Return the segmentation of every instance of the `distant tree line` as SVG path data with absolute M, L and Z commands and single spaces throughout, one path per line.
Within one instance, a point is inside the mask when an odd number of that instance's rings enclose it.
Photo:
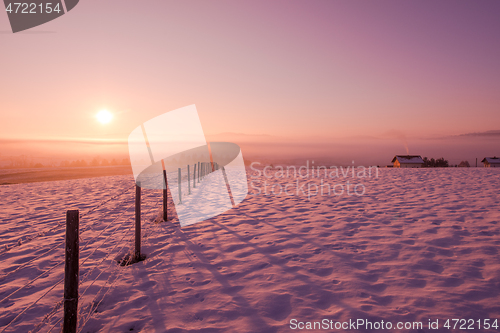
M 449 165 L 448 161 L 443 158 L 435 159 L 433 158 L 429 159 L 426 157 L 423 158 L 424 163 L 423 167 L 449 167 Z
M 5 161 L 7 160 L 11 162 L 8 164 L 3 164 L 2 168 L 33 168 L 62 167 L 78 167 L 101 166 L 111 166 L 126 165 L 130 165 L 130 161 L 126 158 L 122 159 L 114 159 L 109 160 L 104 158 L 96 157 L 89 162 L 83 159 L 79 160 L 75 160 L 71 161 L 65 160 L 59 163 L 53 160 L 48 162 L 39 163 L 33 160 L 35 159 L 25 155 L 15 157 L 7 157 L 2 159 Z
M 88 163 L 84 160 L 76 160 L 70 162 L 66 160 L 60 163 L 60 167 L 85 167 L 89 166 L 93 167 L 100 166 L 110 166 L 125 165 L 129 165 L 130 161 L 127 159 L 122 159 L 121 161 L 114 159 L 110 161 L 106 159 L 102 159 L 99 157 L 94 157 L 90 163 Z

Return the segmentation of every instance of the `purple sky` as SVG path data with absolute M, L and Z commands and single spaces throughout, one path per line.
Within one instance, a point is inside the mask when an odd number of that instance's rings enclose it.
M 24 33 L 11 34 L 6 13 L 0 13 L 1 68 L 0 85 L 0 139 L 110 139 L 125 140 L 130 132 L 141 123 L 164 112 L 196 103 L 206 134 L 227 132 L 274 135 L 317 142 L 344 137 L 424 138 L 500 129 L 500 1 L 225 1 L 83 1 L 67 15 Z M 95 113 L 104 108 L 116 115 L 110 124 L 102 125 L 95 121 Z

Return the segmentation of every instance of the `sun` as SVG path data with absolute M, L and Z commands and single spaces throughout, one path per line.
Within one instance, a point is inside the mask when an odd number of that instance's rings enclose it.
M 96 116 L 97 120 L 102 124 L 106 124 L 110 122 L 112 120 L 113 116 L 113 114 L 106 110 L 101 110 Z

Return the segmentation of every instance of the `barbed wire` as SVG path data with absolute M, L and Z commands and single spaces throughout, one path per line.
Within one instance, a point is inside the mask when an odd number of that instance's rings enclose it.
M 117 270 L 122 266 L 128 266 L 134 258 L 131 252 L 116 263 L 115 269 L 109 272 L 109 268 L 113 265 L 114 261 L 110 261 L 109 265 L 105 266 L 93 280 L 89 282 L 89 277 L 114 253 L 120 253 L 130 244 L 134 236 L 129 236 L 133 225 L 124 231 L 122 226 L 129 221 L 125 218 L 120 224 L 116 225 L 117 221 L 127 214 L 134 203 L 128 206 L 117 216 L 95 235 L 85 240 L 85 244 L 80 250 L 81 254 L 92 245 L 99 243 L 81 262 L 81 267 L 104 245 L 109 244 L 108 240 L 115 236 L 117 232 L 123 232 L 123 236 L 115 241 L 114 246 L 97 262 L 88 267 L 79 282 L 79 287 L 88 284 L 78 298 L 81 300 L 104 273 L 111 273 L 105 282 L 96 293 L 93 299 L 88 304 L 89 313 L 82 314 L 86 306 L 80 306 L 80 311 L 83 316 L 80 332 L 91 318 L 95 309 L 100 305 L 119 279 L 124 270 L 117 274 Z M 157 212 L 151 221 L 149 217 L 152 210 L 156 209 L 161 199 L 159 197 L 141 216 L 145 216 L 145 227 L 143 231 L 144 244 L 146 244 L 154 224 L 160 217 L 161 213 Z M 1 304 L 22 290 L 44 277 L 48 277 L 54 270 L 62 265 L 64 260 L 55 264 L 13 291 L 1 300 Z M 43 292 L 41 296 L 27 306 L 10 321 L 0 332 L 5 332 L 17 320 L 65 280 L 62 278 Z M 47 250 L 0 277 L 3 280 L 26 267 L 62 246 L 65 242 L 59 242 Z M 100 209 L 110 202 L 119 198 L 136 186 L 135 181 L 132 186 L 128 187 L 81 214 L 80 218 L 86 217 Z M 64 303 L 62 299 L 56 303 L 44 317 L 30 332 L 37 332 L 45 326 L 61 309 Z M 5 253 L 14 248 L 30 242 L 65 225 L 62 221 L 57 225 L 40 232 L 34 237 L 29 240 L 6 249 L 0 255 Z M 198 182 L 202 180 L 201 173 L 198 181 L 198 169 L 194 175 L 194 168 L 193 173 L 190 177 L 190 182 Z M 63 319 L 63 315 L 51 324 L 50 333 Z M 80 237 L 83 232 L 90 230 L 95 223 L 80 229 Z M 106 232 L 110 233 L 104 238 L 100 239 Z M 183 193 L 182 198 L 189 193 Z M 103 291 L 107 286 L 107 290 L 103 294 Z M 181 171 L 182 177 L 182 170 L 188 170 L 184 167 Z M 128 236 L 128 241 L 124 241 Z
M 124 269 L 120 273 L 114 280 L 95 307 L 94 306 L 97 298 L 103 289 L 108 283 L 115 273 L 117 269 L 121 266 L 128 266 L 133 259 L 133 255 L 129 254 L 128 258 L 125 259 L 125 262 L 123 262 L 119 265 L 117 265 L 104 284 L 99 290 L 93 300 L 89 304 L 89 310 L 87 316 L 83 320 L 83 324 L 78 332 L 81 332 L 85 326 L 92 316 L 94 309 L 97 309 L 100 304 L 101 304 L 105 297 L 113 287 L 119 277 L 123 274 Z M 101 272 L 94 280 L 85 290 L 82 295 L 83 296 L 91 285 L 93 285 L 97 279 L 101 276 L 104 271 Z M 152 210 L 158 206 L 159 200 L 143 215 L 148 215 Z M 145 235 L 152 224 L 152 223 L 148 223 L 148 228 L 144 231 Z M 110 251 L 106 257 L 113 252 L 117 245 Z M 126 244 L 124 244 L 118 252 L 122 251 Z M 107 258 L 104 258 L 99 265 L 103 262 Z M 112 263 L 109 264 L 108 267 L 110 267 Z M 83 307 L 81 307 L 81 308 L 83 312 Z
M 25 263 L 24 263 L 14 270 L 2 276 L 0 276 L 0 280 L 2 280 L 15 273 L 29 264 L 43 257 L 55 249 L 65 244 L 63 243 L 59 243 L 57 244 L 47 251 L 41 254 Z
M 101 261 L 101 262 L 92 268 L 92 270 L 86 273 L 82 278 L 82 280 L 80 280 L 79 285 L 81 285 L 87 281 L 87 277 L 98 267 L 104 262 L 116 247 L 119 243 L 121 243 L 126 236 L 126 233 L 117 243 L 114 248 L 110 251 L 108 253 Z M 101 272 L 84 291 L 83 293 L 79 294 L 78 300 L 80 301 L 82 299 L 86 292 L 105 271 L 103 269 Z M 61 317 L 53 324 L 48 332 L 49 333 L 63 320 L 63 317 Z M 80 305 L 79 310 L 78 316 L 79 318 L 83 308 L 82 305 L 81 307 Z M 126 245 L 126 243 L 124 243 L 118 252 L 120 252 Z M 132 236 L 133 237 L 129 237 L 129 241 L 134 237 Z M 131 227 L 126 231 L 130 231 L 132 227 Z M 112 261 L 109 266 L 107 267 L 111 267 Z
M 39 331 L 48 321 L 49 320 L 57 313 L 64 303 L 64 299 L 56 303 L 52 310 L 47 314 L 45 316 L 40 323 L 37 324 L 34 329 L 29 332 L 30 333 L 35 333 Z M 62 320 L 62 316 L 58 321 Z
M 63 262 L 65 261 L 61 261 L 50 268 L 46 270 L 33 279 L 29 281 L 25 284 L 17 289 L 13 292 L 1 300 L 0 303 L 2 303 L 18 292 L 26 287 L 39 279 L 47 273 L 51 271 L 55 268 L 65 263 Z
M 12 320 L 7 324 L 0 333 L 2 333 L 17 319 L 23 314 L 30 308 L 34 305 L 36 304 L 59 284 L 64 281 L 64 278 L 62 278 L 47 291 L 35 301 L 28 306 Z
M 134 184 L 131 186 L 127 188 L 120 193 L 106 200 L 105 200 L 93 208 L 88 211 L 84 213 L 80 214 L 80 218 L 82 218 L 87 215 L 91 213 L 101 207 L 105 204 L 117 198 L 122 195 L 136 186 L 135 181 Z
M 124 233 L 122 237 L 116 242 L 112 249 L 108 251 L 106 255 L 83 276 L 79 283 L 80 286 L 87 282 L 88 278 L 101 264 L 105 262 L 112 253 L 115 253 L 115 249 L 121 244 L 123 244 L 117 252 L 121 253 L 123 249 L 130 243 L 134 236 L 129 236 L 128 241 L 123 243 L 123 241 L 127 236 L 132 228 L 132 224 Z M 102 241 L 100 245 L 93 250 L 82 263 L 81 266 L 112 236 L 128 221 L 125 218 L 124 221 L 108 236 Z M 99 278 L 105 272 L 115 263 L 112 260 L 107 267 L 100 272 L 78 297 L 80 301 L 85 295 L 87 291 Z M 54 315 L 55 315 L 60 308 L 56 305 L 52 311 L 37 325 L 36 329 L 38 330 Z M 147 216 L 152 210 L 158 206 L 159 199 L 157 199 L 156 203 L 151 206 L 146 213 L 142 214 Z M 61 317 L 53 324 L 49 331 L 50 332 L 60 323 L 63 318 Z M 128 211 L 129 206 L 126 210 L 108 224 L 111 225 Z M 108 280 L 99 290 L 96 295 L 96 298 L 109 281 L 109 277 Z M 151 228 L 152 223 L 149 223 L 144 231 L 145 234 Z M 130 263 L 130 260 L 134 257 L 130 256 L 125 262 L 126 265 Z M 85 307 L 81 306 L 78 314 L 79 318 L 84 308 Z M 117 267 L 110 275 L 111 278 L 115 273 L 119 265 Z M 92 238 L 95 239 L 104 233 L 102 231 L 99 235 Z M 116 278 L 113 283 L 110 287 L 116 282 Z M 103 297 L 108 293 L 107 291 Z
M 45 235 L 46 234 L 51 232 L 65 225 L 65 222 L 60 222 L 55 226 L 48 229 L 44 231 L 39 232 L 36 236 L 29 238 L 24 242 L 20 239 L 16 242 L 15 242 L 10 245 L 5 244 L 3 249 L 0 250 L 0 256 L 8 252 L 13 249 L 29 243 Z M 117 198 L 125 193 L 134 187 L 135 187 L 135 182 L 134 185 L 124 190 L 118 194 L 100 203 L 88 211 L 80 215 L 80 219 L 81 218 L 93 212 L 107 203 Z
M 47 269 L 37 276 L 15 290 L 1 300 L 0 303 L 2 303 L 10 298 L 17 293 L 46 275 L 64 263 L 64 260 L 58 263 Z M 48 250 L 25 263 L 18 267 L 14 270 L 0 277 L 0 279 L 4 279 L 18 271 L 37 260 L 45 256 L 52 251 L 65 244 L 62 242 L 55 245 Z M 132 205 L 129 205 L 120 215 L 111 222 L 96 236 L 88 240 L 82 250 L 85 250 L 92 240 L 94 240 L 99 237 L 119 218 L 125 214 Z M 120 196 L 128 191 L 131 187 L 114 196 L 110 199 L 106 200 L 98 206 L 101 207 L 106 203 Z M 18 314 L 2 331 L 2 332 L 15 320 L 20 316 Z M 33 303 L 22 312 L 23 313 L 27 311 L 35 303 Z M 115 230 L 119 229 L 125 222 L 125 220 L 119 227 L 115 228 Z M 90 255 L 83 261 L 82 265 L 86 262 Z M 113 235 L 113 233 L 105 239 L 106 240 Z M 98 249 L 96 249 L 90 254 L 92 255 Z M 51 291 L 54 286 L 48 290 Z M 103 245 L 101 244 L 98 248 Z M 38 302 L 39 300 L 35 301 Z
M 108 224 L 98 235 L 93 237 L 89 239 L 85 245 L 80 250 L 80 252 L 83 252 L 87 247 L 90 243 L 92 241 L 101 236 L 109 227 L 113 225 L 113 223 L 117 221 L 120 218 L 127 213 L 129 208 L 131 208 L 134 204 L 132 203 L 121 213 L 112 221 L 108 223 Z M 124 220 L 117 228 L 117 229 L 125 223 L 125 221 Z M 88 258 L 87 258 L 83 261 L 82 266 L 83 264 Z M 94 250 L 93 254 L 95 252 Z

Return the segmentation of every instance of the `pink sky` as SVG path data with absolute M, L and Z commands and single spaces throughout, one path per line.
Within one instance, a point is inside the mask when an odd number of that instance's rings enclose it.
M 0 139 L 125 140 L 130 132 L 141 123 L 162 113 L 196 103 L 205 132 L 211 134 L 227 132 L 270 135 L 321 142 L 328 138 L 359 136 L 425 138 L 500 129 L 500 26 L 498 1 L 271 1 L 108 1 L 81 1 L 75 9 L 58 19 L 23 33 L 11 34 L 6 13 L 0 13 L 1 66 L 0 87 Z M 110 124 L 102 125 L 95 121 L 94 115 L 104 107 L 116 116 Z

